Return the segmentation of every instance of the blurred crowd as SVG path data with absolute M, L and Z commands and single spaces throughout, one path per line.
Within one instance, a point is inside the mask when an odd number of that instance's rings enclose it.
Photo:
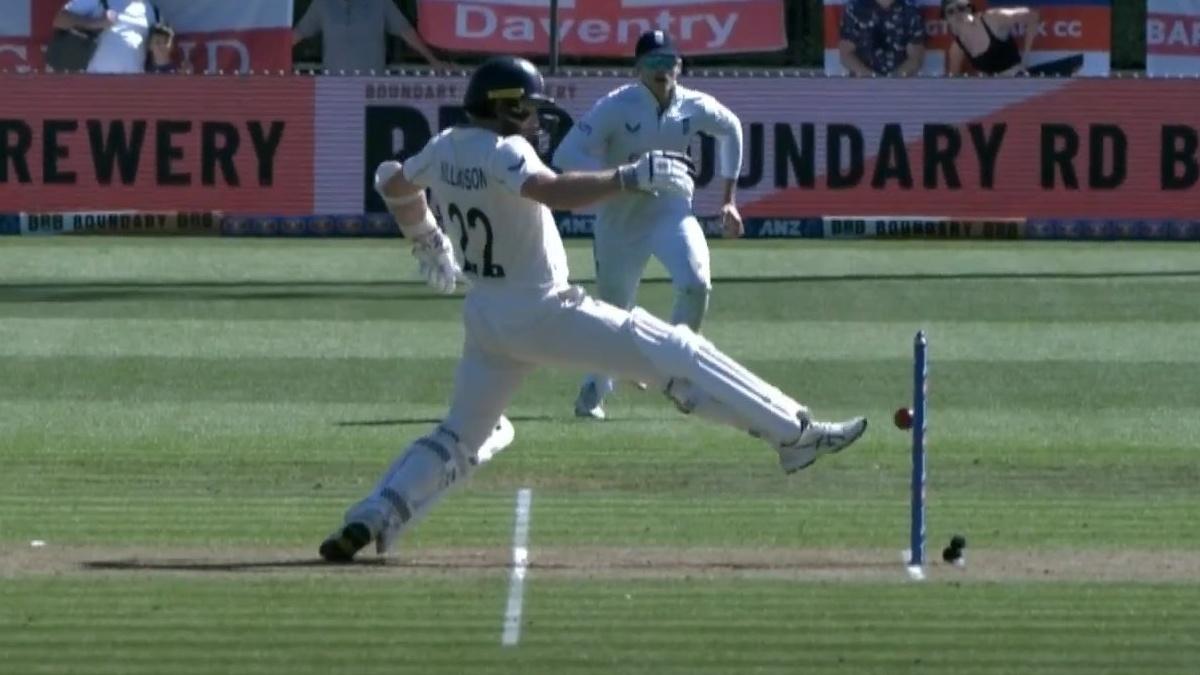
M 1034 65 L 1028 61 L 1039 31 L 1040 16 L 1037 11 L 1026 7 L 1004 7 L 980 11 L 968 0 L 941 0 L 940 16 L 952 41 L 948 51 L 945 72 L 952 75 L 968 72 L 999 76 L 1027 74 L 1071 75 L 1082 65 L 1081 59 L 1075 57 Z M 840 62 L 847 74 L 854 76 L 908 76 L 921 72 L 925 64 L 927 34 L 925 21 L 918 7 L 909 0 L 849 0 L 840 21 L 838 49 Z
M 187 72 L 188 65 L 180 65 L 171 19 L 152 0 L 67 0 L 54 18 L 54 33 L 47 51 L 47 65 L 51 70 L 99 73 Z M 437 56 L 422 39 L 411 21 L 392 0 L 309 0 L 301 3 L 293 31 L 294 46 L 318 38 L 318 67 L 334 71 L 383 71 L 389 63 L 404 59 L 389 58 L 390 36 L 394 36 L 429 65 L 443 69 L 452 65 Z
M 104 73 L 187 72 L 190 67 L 176 54 L 175 33 L 170 20 L 152 0 L 67 0 L 54 19 L 55 32 L 47 51 L 47 65 L 52 70 Z M 293 45 L 300 57 L 317 68 L 337 72 L 384 71 L 390 63 L 420 61 L 429 66 L 445 69 L 454 65 L 428 47 L 414 25 L 414 3 L 406 2 L 407 16 L 394 0 L 300 0 L 293 30 Z M 890 75 L 903 76 L 922 72 L 926 56 L 927 27 L 915 0 L 848 0 L 840 19 L 838 53 L 841 65 L 850 76 Z M 1070 75 L 1071 64 L 1031 67 L 1027 60 L 1037 34 L 1038 12 L 1018 6 L 978 11 L 969 0 L 942 0 L 941 14 L 953 42 L 947 56 L 946 71 L 952 74 L 968 71 L 997 75 L 1011 75 L 1037 71 Z
M 68 0 L 53 19 L 54 36 L 48 46 L 46 56 L 48 67 L 55 70 L 105 73 L 174 72 L 178 70 L 173 57 L 175 32 L 155 4 L 146 0 Z

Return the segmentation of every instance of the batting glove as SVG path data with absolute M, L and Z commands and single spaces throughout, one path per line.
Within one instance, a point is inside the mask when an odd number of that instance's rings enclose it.
M 451 294 L 455 291 L 457 283 L 462 277 L 462 271 L 454 256 L 452 245 L 449 240 L 441 230 L 435 230 L 413 241 L 412 253 L 418 260 L 420 272 L 427 284 L 441 294 Z

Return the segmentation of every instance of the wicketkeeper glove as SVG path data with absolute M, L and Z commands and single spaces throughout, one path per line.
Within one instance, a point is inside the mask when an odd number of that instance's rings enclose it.
M 655 194 L 672 194 L 691 199 L 694 191 L 694 166 L 690 157 L 676 151 L 652 150 L 641 156 L 638 161 L 618 167 L 618 174 L 622 189 L 638 190 Z

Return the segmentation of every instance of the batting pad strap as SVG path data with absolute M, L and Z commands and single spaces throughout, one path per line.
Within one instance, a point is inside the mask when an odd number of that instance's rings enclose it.
M 415 442 L 414 446 L 424 447 L 435 453 L 446 466 L 449 472 L 456 468 L 463 475 L 470 471 L 471 465 L 466 453 L 457 439 L 457 435 L 440 425 L 433 434 L 424 437 Z
M 396 461 L 377 487 L 376 494 L 387 500 L 406 524 L 424 514 L 446 489 L 468 474 L 470 466 L 464 469 L 465 461 L 460 460 L 461 453 L 451 439 L 439 433 L 416 439 Z
M 387 487 L 380 491 L 380 495 L 389 502 L 396 511 L 402 523 L 406 523 L 412 519 L 413 515 L 412 509 L 406 500 L 398 493 L 394 489 Z
M 440 457 L 442 461 L 448 464 L 452 462 L 453 458 L 451 452 L 442 444 L 428 437 L 424 437 L 416 441 L 414 445 L 427 448 L 432 451 Z

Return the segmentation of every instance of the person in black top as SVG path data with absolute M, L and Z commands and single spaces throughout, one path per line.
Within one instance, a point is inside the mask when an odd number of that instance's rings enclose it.
M 913 0 L 847 0 L 839 27 L 839 57 L 842 65 L 851 76 L 892 75 L 907 76 L 916 74 L 922 67 L 925 56 L 926 31 L 920 11 Z
M 959 74 L 965 71 L 965 62 L 970 62 L 976 72 L 993 75 L 1018 75 L 1028 71 L 1028 57 L 1038 31 L 1040 17 L 1037 11 L 1025 7 L 1009 8 L 993 8 L 978 14 L 967 0 L 942 0 L 942 13 L 950 33 L 956 39 L 949 49 L 947 69 L 949 74 Z M 1017 32 L 1023 32 L 1023 44 L 1018 46 Z

